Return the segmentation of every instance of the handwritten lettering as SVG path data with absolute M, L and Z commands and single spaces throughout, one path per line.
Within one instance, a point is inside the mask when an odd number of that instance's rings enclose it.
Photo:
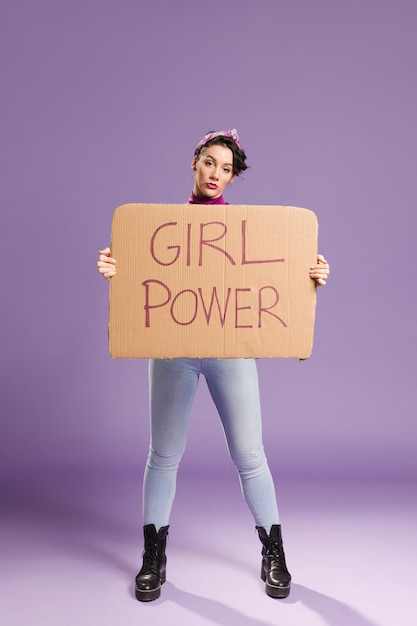
M 207 309 L 205 300 L 201 289 L 199 286 L 198 291 L 200 296 L 203 309 L 207 324 L 208 325 L 211 319 L 214 300 L 216 301 L 219 318 L 222 329 L 224 326 L 225 320 L 231 292 L 231 287 L 228 288 L 223 309 L 221 307 L 218 296 L 216 287 L 213 287 L 210 301 L 209 308 Z
M 194 242 L 197 257 L 196 264 L 200 267 L 204 265 L 204 261 L 207 256 L 204 251 L 208 248 L 221 254 L 233 266 L 238 265 L 232 253 L 224 246 L 228 230 L 227 225 L 220 221 L 199 223 L 198 235 L 194 235 L 194 231 L 198 228 L 189 222 L 186 226 L 185 250 L 182 249 L 181 243 L 177 241 L 169 245 L 159 242 L 160 239 L 164 240 L 168 232 L 178 239 L 180 238 L 181 228 L 177 222 L 167 222 L 158 226 L 153 233 L 150 240 L 150 256 L 158 265 L 169 266 L 181 261 L 184 256 L 183 262 L 189 268 L 193 263 L 192 253 L 193 249 L 193 238 L 198 237 Z M 247 254 L 248 228 L 246 220 L 241 220 L 240 239 L 241 265 L 276 263 L 281 263 L 286 260 L 282 258 L 249 259 Z M 179 227 L 180 234 L 176 233 Z
M 272 259 L 268 259 L 248 260 L 246 256 L 246 228 L 247 224 L 246 220 L 242 220 L 241 227 L 242 254 L 242 265 L 251 264 L 274 263 L 280 263 L 284 262 L 284 258 Z
M 161 265 L 167 266 L 171 265 L 177 261 L 180 255 L 181 249 L 180 245 L 168 246 L 167 247 L 168 250 L 175 250 L 175 253 L 172 259 L 168 261 L 163 261 L 159 258 L 157 256 L 155 252 L 155 241 L 158 234 L 164 229 L 168 227 L 176 226 L 178 222 L 169 222 L 159 226 L 154 232 L 151 238 L 150 243 L 150 251 L 152 259 L 157 263 Z
M 191 286 L 183 280 L 184 290 L 178 287 L 173 291 L 166 283 L 156 279 L 149 279 L 142 282 L 144 290 L 144 324 L 148 328 L 159 323 L 162 313 L 164 321 L 168 318 L 174 325 L 189 326 L 202 320 L 209 326 L 231 327 L 237 329 L 261 328 L 267 324 L 275 323 L 287 327 L 286 323 L 279 313 L 280 292 L 272 285 L 254 286 L 203 287 Z M 195 266 L 200 267 L 213 263 L 213 253 L 222 257 L 224 263 L 232 266 L 283 263 L 286 259 L 265 255 L 267 258 L 249 258 L 248 249 L 254 249 L 249 244 L 248 224 L 246 219 L 241 219 L 232 237 L 228 232 L 228 226 L 222 221 L 215 221 L 181 224 L 176 221 L 163 222 L 153 232 L 150 239 L 150 256 L 155 263 L 161 266 L 172 266 L 176 264 L 187 267 Z
M 258 304 L 258 310 L 259 314 L 258 321 L 258 327 L 261 328 L 262 326 L 262 321 L 261 314 L 265 313 L 274 317 L 285 327 L 287 327 L 287 325 L 277 314 L 272 312 L 271 309 L 277 305 L 279 301 L 279 294 L 277 290 L 272 286 L 264 286 L 259 289 L 258 296 L 259 297 Z M 274 302 L 267 307 L 263 306 L 263 295 L 267 290 L 272 291 L 275 297 Z
M 200 314 L 206 320 L 207 326 L 220 324 L 220 328 L 224 328 L 226 321 L 231 319 L 231 323 L 234 328 L 253 328 L 255 324 L 261 329 L 263 322 L 263 313 L 274 318 L 286 328 L 287 324 L 274 310 L 279 302 L 279 294 L 274 286 L 263 286 L 258 289 L 228 287 L 225 291 L 224 300 L 222 301 L 215 286 L 204 293 L 201 287 L 195 289 L 184 289 L 173 295 L 171 290 L 162 280 L 150 279 L 141 283 L 145 290 L 145 327 L 151 327 L 151 320 L 157 323 L 158 319 L 155 320 L 156 311 L 167 308 L 169 312 L 169 317 L 174 324 L 185 326 L 193 324 Z M 272 302 L 265 303 L 265 295 L 267 291 L 272 292 L 274 298 Z
M 232 265 L 236 265 L 236 263 L 231 255 L 224 249 L 220 247 L 213 244 L 214 241 L 218 241 L 224 238 L 227 232 L 227 226 L 222 222 L 210 222 L 200 224 L 200 231 L 199 260 L 198 265 L 201 266 L 203 265 L 203 246 L 207 246 L 220 252 L 229 260 Z M 209 239 L 204 238 L 204 233 L 207 227 L 208 226 L 212 226 L 217 225 L 221 226 L 222 232 L 216 237 Z

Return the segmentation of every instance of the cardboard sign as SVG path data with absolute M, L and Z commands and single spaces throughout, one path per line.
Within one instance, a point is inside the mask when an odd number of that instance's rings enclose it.
M 159 358 L 192 357 L 201 358 L 286 357 L 309 358 L 312 349 L 316 298 L 315 282 L 309 277 L 309 267 L 316 263 L 318 226 L 315 214 L 307 209 L 277 206 L 127 204 L 117 208 L 113 215 L 111 253 L 117 262 L 117 273 L 110 282 L 109 345 L 111 356 L 118 358 Z

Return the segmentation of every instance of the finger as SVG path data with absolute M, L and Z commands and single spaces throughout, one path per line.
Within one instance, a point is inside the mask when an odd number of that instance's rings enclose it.
M 330 267 L 326 260 L 326 262 L 320 262 L 318 259 L 318 262 L 310 267 L 310 269 L 314 268 L 318 268 L 323 269 L 323 267 Z
M 99 254 L 103 254 L 104 255 L 109 256 L 110 252 L 110 248 L 108 247 L 104 248 L 103 250 L 99 250 Z
M 322 264 L 321 263 L 314 265 L 310 267 L 310 271 L 317 271 L 315 270 L 324 271 L 330 271 L 330 267 L 328 263 L 327 262 Z
M 109 261 L 113 263 L 116 261 L 112 257 L 107 254 L 99 254 L 99 256 L 98 258 L 102 261 Z
M 115 269 L 115 265 L 106 261 L 102 261 L 98 260 L 96 264 L 98 268 L 106 268 L 111 269 L 111 268 Z
M 98 269 L 99 273 L 103 273 L 102 274 L 110 272 L 113 274 L 117 273 L 116 272 L 116 268 L 112 266 L 109 266 L 105 264 L 101 264 L 100 266 L 98 263 Z
M 99 262 L 103 262 L 108 263 L 113 265 L 117 262 L 116 261 L 114 258 L 103 255 L 100 255 L 99 258 Z
M 327 262 L 324 256 L 320 254 L 319 253 L 317 257 L 318 263 L 327 263 Z
M 325 273 L 312 273 L 314 274 L 310 274 L 310 278 L 315 281 L 318 285 L 325 285 L 327 281 L 328 277 L 329 276 Z
M 324 265 L 317 265 L 319 266 L 314 266 L 310 268 L 310 275 L 315 274 L 313 275 L 318 276 L 323 275 L 328 276 L 330 272 L 330 268 L 328 266 Z
M 313 280 L 326 280 L 329 278 L 327 274 L 313 274 L 309 277 Z

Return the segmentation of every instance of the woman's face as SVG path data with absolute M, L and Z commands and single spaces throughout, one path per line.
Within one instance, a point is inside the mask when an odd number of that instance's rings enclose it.
M 193 194 L 199 197 L 205 197 L 213 199 L 220 197 L 228 184 L 233 181 L 234 177 L 233 172 L 233 154 L 229 147 L 219 144 L 215 144 L 208 147 L 204 147 L 198 157 L 194 157 L 192 164 L 192 168 L 194 171 L 194 185 Z

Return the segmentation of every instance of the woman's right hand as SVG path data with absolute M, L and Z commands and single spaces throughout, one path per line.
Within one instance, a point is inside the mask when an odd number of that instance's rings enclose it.
M 109 279 L 116 274 L 116 260 L 110 257 L 110 248 L 108 247 L 99 251 L 99 260 L 97 261 L 97 265 L 99 273 L 103 275 L 105 279 Z

